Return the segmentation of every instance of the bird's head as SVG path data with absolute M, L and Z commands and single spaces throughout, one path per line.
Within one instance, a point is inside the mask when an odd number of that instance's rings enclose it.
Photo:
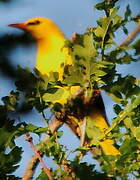
M 23 30 L 30 33 L 34 38 L 38 40 L 43 38 L 47 36 L 56 35 L 60 35 L 58 36 L 62 35 L 63 37 L 63 34 L 58 27 L 54 22 L 47 18 L 39 17 L 35 17 L 37 18 L 33 18 L 26 21 L 22 23 L 14 24 L 10 24 L 9 26 L 15 27 Z

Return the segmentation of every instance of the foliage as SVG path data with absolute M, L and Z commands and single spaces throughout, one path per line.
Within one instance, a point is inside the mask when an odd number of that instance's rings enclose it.
M 129 29 L 126 28 L 130 22 L 138 20 L 138 17 L 132 17 L 130 8 L 128 5 L 123 17 L 118 15 L 119 8 L 116 4 L 119 0 L 104 0 L 103 2 L 96 4 L 95 9 L 105 12 L 105 16 L 100 18 L 97 22 L 97 28 L 88 28 L 84 34 L 79 34 L 71 41 L 66 42 L 66 45 L 69 49 L 70 53 L 73 58 L 73 66 L 64 66 L 64 77 L 62 81 L 58 81 L 58 72 L 51 73 L 50 76 L 40 74 L 36 69 L 32 72 L 28 69 L 24 69 L 20 67 L 14 70 L 14 74 L 16 89 L 11 91 L 8 95 L 2 98 L 2 103 L 0 106 L 0 157 L 1 161 L 0 166 L 0 179 L 20 179 L 13 175 L 16 169 L 20 168 L 18 163 L 20 162 L 22 154 L 22 148 L 17 146 L 15 140 L 19 137 L 29 132 L 38 135 L 40 138 L 44 133 L 49 136 L 49 140 L 38 143 L 37 148 L 47 157 L 51 158 L 57 166 L 52 172 L 54 179 L 71 179 L 81 180 L 84 179 L 100 179 L 104 180 L 115 179 L 119 177 L 124 180 L 128 178 L 130 174 L 134 176 L 138 179 L 140 178 L 140 104 L 140 81 L 135 77 L 129 75 L 123 76 L 116 71 L 117 64 L 122 65 L 138 61 L 140 53 L 140 39 L 138 39 L 127 46 L 118 46 L 116 42 L 117 33 L 121 28 L 125 34 L 128 34 Z M 87 100 L 91 100 L 94 88 L 95 94 L 99 89 L 104 91 L 115 101 L 114 110 L 116 117 L 112 120 L 112 124 L 107 130 L 101 134 L 100 130 L 92 124 L 92 122 L 88 121 L 86 129 L 88 137 L 92 140 L 92 145 L 98 147 L 100 141 L 104 138 L 108 138 L 115 139 L 122 155 L 116 156 L 112 156 L 100 154 L 95 157 L 100 163 L 102 172 L 97 172 L 93 164 L 83 163 L 83 158 L 92 147 L 88 146 L 83 146 L 75 150 L 77 156 L 72 160 L 68 157 L 75 152 L 69 150 L 59 142 L 63 133 L 59 131 L 51 134 L 48 124 L 48 118 L 46 110 L 49 110 L 52 114 L 57 116 L 61 113 L 65 112 L 69 115 L 75 114 L 81 118 L 87 113 L 87 110 L 83 116 L 82 112 L 85 107 L 85 102 L 78 97 L 67 103 L 69 104 L 61 104 L 56 101 L 60 99 L 66 90 L 70 90 L 75 86 L 80 86 L 82 90 L 81 97 L 83 92 Z M 30 121 L 23 122 L 17 118 L 29 113 L 35 109 L 45 119 L 46 127 L 39 127 L 29 123 Z M 39 180 L 48 179 L 48 177 L 43 170 L 37 178 Z M 7 51 L 1 48 L 1 52 L 0 59 L 2 65 Z M 4 42 L 3 47 L 10 41 L 5 38 L 1 38 L 0 42 Z M 74 102 L 76 102 L 77 109 L 75 110 Z M 11 77 L 8 70 L 6 74 Z M 14 46 L 18 43 L 15 41 Z M 66 116 L 64 114 L 63 121 Z M 111 137 L 109 135 L 111 131 Z M 78 124 L 79 122 L 74 122 Z

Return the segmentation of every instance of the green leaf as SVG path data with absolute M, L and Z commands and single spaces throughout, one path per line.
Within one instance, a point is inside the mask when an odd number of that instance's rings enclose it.
M 131 153 L 137 149 L 137 146 L 138 144 L 135 138 L 133 138 L 127 139 L 129 138 L 125 139 L 121 147 L 120 146 L 120 151 L 125 154 L 130 153 Z
M 36 126 L 32 124 L 25 124 L 24 126 L 26 127 L 21 127 L 17 129 L 16 134 L 15 132 L 16 137 L 18 137 L 24 134 L 29 132 L 32 133 L 36 133 L 37 135 L 41 135 L 43 133 L 49 133 L 49 128 L 47 127 L 45 128 Z
M 133 129 L 133 133 L 136 138 L 136 140 L 140 142 L 140 127 L 134 127 Z
M 17 92 L 11 91 L 9 95 L 10 96 L 6 96 L 2 98 L 2 100 L 7 108 L 7 110 L 12 111 L 14 111 L 15 110 L 18 103 L 17 102 L 19 99 L 19 93 Z
M 114 177 L 115 176 L 116 178 L 117 171 L 116 173 L 117 169 L 119 172 L 119 168 L 117 166 L 117 162 L 116 164 L 117 157 L 115 156 L 107 155 L 103 155 L 101 159 L 102 163 L 103 162 L 101 166 L 103 171 L 104 171 L 108 174 L 110 174 L 108 175 L 112 178 L 111 179 L 115 180 Z
M 138 39 L 132 46 L 132 48 L 136 49 L 135 50 L 135 55 L 140 55 L 140 39 Z
M 122 110 L 122 108 L 117 104 L 115 104 L 113 108 L 114 108 L 115 113 L 118 115 Z
M 99 128 L 94 125 L 94 121 L 92 119 L 88 118 L 87 118 L 86 133 L 88 137 L 91 141 L 91 144 L 96 145 L 100 144 L 99 143 L 101 132 Z
M 65 153 L 63 149 L 63 145 L 60 144 L 57 140 L 62 136 L 63 132 L 55 132 L 47 141 L 42 141 L 40 144 L 39 143 L 37 147 L 49 157 L 53 157 L 53 159 L 57 164 L 61 164 L 64 159 L 65 155 Z
M 133 18 L 132 19 L 138 24 L 140 24 L 140 14 L 137 15 Z
M 0 163 L 0 167 L 1 171 L 0 176 L 5 176 L 14 172 L 14 171 L 20 166 L 16 164 L 19 163 L 20 159 L 21 161 L 22 148 L 16 147 L 15 147 L 8 153 L 6 153 L 1 151 L 0 154 L 0 159 L 1 159 Z
M 129 111 L 133 111 L 133 109 L 137 108 L 140 104 L 140 94 L 134 98 L 132 102 L 129 106 L 128 109 Z
M 112 21 L 116 15 L 118 10 L 118 8 L 113 8 L 112 10 L 111 8 L 110 14 L 111 15 L 102 22 L 102 26 L 104 30 L 104 32 L 102 44 L 102 50 L 104 48 L 106 41 L 106 37 L 108 34 L 109 28 L 111 24 Z M 110 37 L 111 39 L 111 36 Z
M 100 10 L 104 10 L 105 8 L 105 2 L 104 1 L 101 3 L 99 3 L 94 6 L 96 9 Z
M 131 15 L 131 12 L 130 7 L 131 6 L 127 5 L 125 15 L 125 20 L 128 21 L 128 17 L 132 16 Z
M 114 101 L 118 103 L 122 103 L 123 101 L 121 93 L 118 91 L 116 91 L 112 93 L 109 93 L 109 95 Z
M 110 131 L 111 133 L 111 130 L 115 128 L 121 121 L 125 120 L 127 122 L 125 122 L 128 127 L 132 126 L 131 125 L 131 123 L 130 125 L 131 121 L 128 117 L 129 115 L 133 115 L 133 113 L 132 113 L 135 108 L 139 107 L 140 103 L 140 95 L 135 98 L 134 99 L 132 103 L 128 104 L 127 105 L 124 110 L 122 110 L 119 114 L 114 120 L 112 125 L 106 130 L 105 135 L 109 133 Z
M 0 148 L 4 149 L 9 146 L 9 147 L 13 147 L 15 146 L 15 142 L 14 141 L 16 133 L 18 129 L 21 125 L 22 124 L 19 124 L 15 126 L 14 125 L 14 121 L 11 121 L 7 119 L 7 121 L 4 125 L 4 126 L 0 128 L 0 136 L 2 137 L 0 141 Z
M 58 81 L 59 76 L 59 72 L 49 72 L 49 81 Z
M 99 171 L 94 170 L 95 166 L 94 164 L 89 164 L 85 162 L 82 162 L 78 164 L 74 164 L 74 161 L 73 163 L 73 167 L 75 171 L 76 175 L 76 178 L 72 178 L 71 180 L 73 179 L 74 180 L 86 180 L 84 179 L 89 180 L 112 180 L 110 179 L 114 180 L 110 177 L 107 177 L 107 174 L 102 172 L 97 172 Z
M 42 171 L 36 179 L 37 180 L 49 180 L 48 176 L 47 175 L 47 174 Z
M 63 82 L 69 86 L 75 85 L 79 85 L 78 84 L 82 86 L 84 83 L 83 76 L 82 72 L 79 72 L 77 68 L 76 70 L 76 67 L 72 67 L 74 68 L 70 68 L 69 73 L 69 74 L 65 76 L 65 78 Z
M 37 85 L 37 79 L 33 73 L 28 69 L 24 69 L 20 67 L 18 67 L 17 74 L 18 79 L 15 83 L 17 87 L 17 89 L 21 91 L 28 92 L 28 93 L 33 91 L 34 89 Z
M 124 26 L 122 26 L 122 29 L 125 34 L 128 35 L 128 29 Z
M 103 67 L 103 63 L 101 66 L 101 64 L 96 62 L 97 51 L 95 48 L 93 41 L 93 34 L 91 33 L 85 33 L 82 37 L 81 35 L 82 42 L 77 43 L 79 44 L 74 44 L 73 47 L 72 52 L 72 56 L 74 60 L 75 65 L 74 67 L 77 72 L 78 73 L 74 72 L 72 75 L 73 79 L 70 79 L 73 83 L 75 78 L 74 75 L 78 76 L 77 77 L 76 79 L 80 79 L 78 81 L 79 84 L 80 82 L 80 86 L 85 87 L 89 86 L 90 83 L 91 85 L 91 76 L 96 76 L 96 79 L 99 80 L 101 79 L 97 77 L 105 74 L 105 72 L 101 71 L 100 67 Z M 90 88 L 92 88 L 91 86 L 90 84 Z M 70 78 L 69 76 L 68 78 Z
M 94 7 L 99 10 L 104 10 L 105 11 L 107 16 L 109 15 L 110 8 L 111 10 L 115 5 L 115 3 L 119 0 L 104 0 L 104 1 L 95 5 Z
M 113 98 L 113 96 L 119 98 L 120 100 L 121 103 L 121 99 L 122 101 L 124 96 L 126 99 L 123 100 L 129 99 L 127 98 L 132 98 L 132 94 L 133 96 L 135 95 L 139 95 L 140 89 L 135 83 L 136 81 L 135 77 L 131 76 L 127 76 L 123 78 L 121 78 L 119 77 L 117 81 L 113 82 L 110 86 L 108 90 L 112 93 L 110 94 Z M 116 101 L 118 102 L 120 101 Z
M 127 128 L 130 129 L 134 127 L 133 123 L 130 117 L 126 117 L 124 120 L 124 122 Z
M 73 55 L 76 62 L 76 58 L 75 58 L 77 54 L 80 58 L 83 58 L 87 60 L 91 60 L 91 58 L 96 56 L 97 53 L 95 48 L 93 44 L 93 35 L 91 34 L 85 34 L 83 37 L 83 45 L 77 44 L 76 43 L 73 47 Z
M 47 102 L 55 102 L 60 99 L 61 99 L 61 98 L 64 93 L 65 92 L 63 88 L 60 87 L 60 89 L 59 87 L 55 93 L 45 93 L 43 96 L 43 100 Z
M 37 78 L 39 78 L 38 81 L 37 86 L 38 84 L 39 89 L 44 90 L 46 90 L 48 86 L 49 81 L 49 77 L 46 75 L 39 75 L 41 76 Z
M 97 26 L 97 27 L 94 31 L 95 37 L 100 37 L 102 41 L 101 40 L 98 44 L 100 47 L 102 51 L 102 55 L 103 57 L 104 53 L 103 51 L 105 50 L 106 47 L 106 49 L 111 47 L 111 46 L 114 42 L 113 43 L 113 38 L 114 34 L 112 33 L 120 26 L 117 24 L 121 24 L 122 20 L 118 15 L 117 17 L 117 14 L 118 8 L 113 8 L 109 10 L 109 15 L 108 17 L 104 17 L 100 18 L 97 22 L 99 26 Z M 103 61 L 103 58 L 102 59 Z

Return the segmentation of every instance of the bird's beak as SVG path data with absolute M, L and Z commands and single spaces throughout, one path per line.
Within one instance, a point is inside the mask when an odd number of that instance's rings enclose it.
M 27 26 L 26 25 L 22 23 L 17 23 L 19 24 L 9 24 L 8 26 L 14 27 L 17 28 L 24 30 L 27 30 Z

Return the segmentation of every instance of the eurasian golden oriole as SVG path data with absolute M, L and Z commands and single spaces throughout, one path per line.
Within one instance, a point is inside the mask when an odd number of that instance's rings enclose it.
M 40 72 L 42 74 L 49 74 L 49 72 L 59 72 L 59 79 L 61 80 L 63 75 L 64 67 L 62 67 L 62 63 L 63 64 L 67 65 L 72 64 L 72 58 L 69 54 L 68 52 L 68 48 L 64 47 L 66 39 L 64 35 L 57 25 L 51 20 L 47 18 L 40 17 L 36 17 L 28 20 L 22 23 L 16 24 L 11 24 L 10 26 L 18 28 L 30 33 L 36 40 L 37 44 L 36 69 L 37 68 Z M 100 96 L 97 100 L 97 102 L 99 98 L 101 101 L 95 103 L 93 107 L 93 109 L 90 113 L 89 118 L 93 120 L 95 125 L 96 126 L 102 131 L 108 128 L 107 117 L 106 119 L 104 106 L 100 94 Z M 109 155 L 116 155 L 120 154 L 119 150 L 114 146 L 114 140 L 110 139 L 104 139 L 106 140 L 102 140 L 99 144 L 104 154 Z M 69 90 L 65 89 L 65 91 L 62 96 L 58 101 L 58 102 L 63 104 L 66 103 L 71 93 Z M 78 91 L 80 87 L 74 87 L 72 91 L 73 95 L 77 91 Z

